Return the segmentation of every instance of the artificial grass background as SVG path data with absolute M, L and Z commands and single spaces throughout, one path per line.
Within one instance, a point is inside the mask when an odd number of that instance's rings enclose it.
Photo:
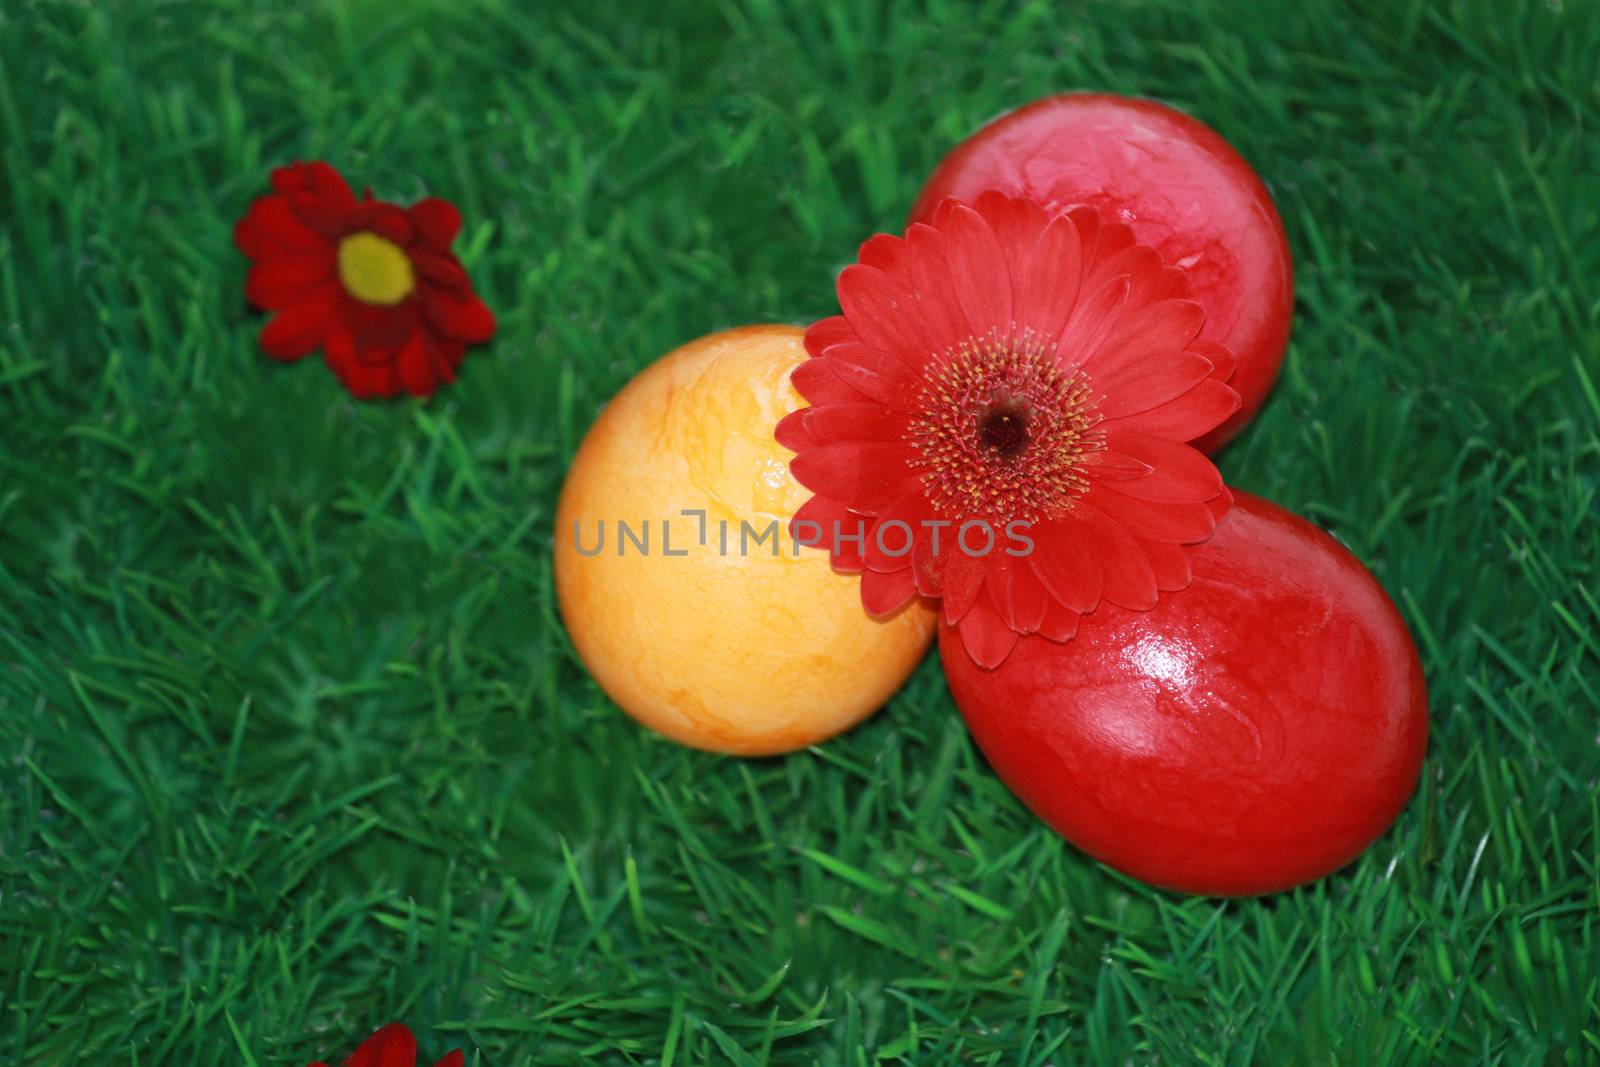
M 1600 95 L 1600 18 L 1593 4 L 1170 0 L 1138 3 L 548 3 L 353 0 L 308 4 L 16 1 L 0 13 L 0 1063 L 291 1064 L 340 1055 L 390 1017 L 413 1024 L 430 1059 L 461 1043 L 474 1063 L 1567 1064 L 1600 1062 L 1600 529 Z M 782 760 L 742 761 L 694 753 L 646 735 L 608 704 L 574 659 L 553 609 L 548 558 L 553 504 L 567 458 L 601 403 L 658 353 L 717 327 L 827 314 L 834 273 L 869 232 L 898 228 L 923 177 L 952 142 L 1000 110 L 1072 86 L 1151 94 L 1190 110 L 1231 138 L 1274 189 L 1297 257 L 1298 309 L 1289 361 L 1268 409 L 1220 461 L 1231 482 L 1309 515 L 1343 538 L 1387 585 L 1418 637 L 1431 687 L 1434 733 L 1421 789 L 1394 829 L 1354 866 L 1296 892 L 1236 903 L 1161 894 L 1098 867 L 1042 827 L 998 783 L 966 735 L 931 659 L 881 715 L 844 738 Z M 388 198 L 453 197 L 468 216 L 459 246 L 502 331 L 432 403 L 354 404 L 314 361 L 286 368 L 259 355 L 230 228 L 277 162 L 325 157 Z

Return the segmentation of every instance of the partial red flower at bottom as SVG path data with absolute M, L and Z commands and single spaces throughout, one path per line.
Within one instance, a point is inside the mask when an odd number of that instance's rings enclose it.
M 235 228 L 235 243 L 252 262 L 245 293 L 252 304 L 275 313 L 259 340 L 268 356 L 296 361 L 321 347 L 326 361 L 350 392 L 360 398 L 432 394 L 442 384 L 451 382 L 469 344 L 487 341 L 495 331 L 495 317 L 480 299 L 451 247 L 462 222 L 459 211 L 444 199 L 426 198 L 407 208 L 370 197 L 357 199 L 345 179 L 327 162 L 309 162 L 279 168 L 270 176 L 274 192 L 256 200 Z
M 1235 361 L 1224 346 L 1198 339 L 1204 310 L 1187 296 L 1187 275 L 1088 207 L 1052 216 L 1033 201 L 988 193 L 971 205 L 950 199 L 903 237 L 880 234 L 867 241 L 836 283 L 842 314 L 817 322 L 805 335 L 809 359 L 793 372 L 792 385 L 811 403 L 781 420 L 776 437 L 795 453 L 791 473 L 814 494 L 790 523 L 795 541 L 827 547 L 836 570 L 861 573 L 861 597 L 869 613 L 887 615 L 915 596 L 937 597 L 972 659 L 989 669 L 1003 661 L 1024 633 L 1065 642 L 1102 599 L 1131 610 L 1148 610 L 1162 592 L 1183 589 L 1191 579 L 1185 546 L 1206 540 L 1232 499 L 1210 459 L 1188 443 L 1222 423 L 1240 404 L 1228 384 Z
M 365 1040 L 354 1053 L 342 1061 L 342 1067 L 416 1067 L 417 1047 L 414 1034 L 401 1023 L 390 1023 L 377 1031 Z M 464 1067 L 464 1054 L 459 1049 L 449 1053 L 435 1063 L 433 1067 Z M 318 1061 L 308 1067 L 329 1067 L 324 1062 Z

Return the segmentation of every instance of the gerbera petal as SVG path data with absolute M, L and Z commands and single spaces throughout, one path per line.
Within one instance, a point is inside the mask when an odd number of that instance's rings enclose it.
M 886 398 L 889 394 L 886 383 L 874 375 L 869 375 L 840 362 L 813 357 L 795 367 L 790 378 L 791 386 L 813 405 L 860 402 L 866 400 Z
M 1126 275 L 1130 282 L 1130 307 L 1142 307 L 1158 300 L 1163 282 L 1162 265 L 1159 253 L 1151 247 L 1137 244 L 1126 248 L 1107 259 L 1099 265 L 1098 271 L 1105 275 Z
M 373 1034 L 363 1042 L 346 1062 L 346 1067 L 414 1067 L 417 1050 L 415 1038 L 407 1027 L 398 1023 L 390 1023 Z
M 793 452 L 799 453 L 812 446 L 816 443 L 804 426 L 808 415 L 819 409 L 813 408 L 802 408 L 789 413 L 779 420 L 774 430 L 774 437 L 781 446 Z
M 1219 523 L 1224 519 L 1232 507 L 1233 501 L 1231 491 L 1225 487 L 1218 496 L 1206 502 L 1207 507 L 1215 521 Z
M 1053 600 L 1048 606 L 1045 617 L 1038 630 L 1039 635 L 1055 642 L 1065 642 L 1071 640 L 1075 635 L 1081 618 L 1080 613 Z
M 1013 318 L 1013 306 L 1009 259 L 987 221 L 975 211 L 961 203 L 950 211 L 943 227 L 943 257 L 949 269 L 959 305 L 971 326 L 980 335 L 989 330 L 1009 331 Z
M 1144 477 L 1115 481 L 1114 488 L 1123 493 L 1144 500 L 1165 503 L 1201 503 L 1216 496 L 1223 487 L 1222 477 L 1210 459 L 1189 445 L 1127 432 L 1107 432 L 1106 443 L 1111 453 L 1124 455 L 1147 466 L 1150 473 Z
M 1059 215 L 1046 225 L 1023 263 L 1016 304 L 1018 325 L 1035 330 L 1040 337 L 1053 341 L 1062 333 L 1077 302 L 1082 274 L 1082 250 L 1076 224 L 1067 215 Z
M 955 624 L 968 614 L 980 597 L 983 584 L 983 568 L 980 560 L 964 553 L 952 542 L 947 542 L 943 549 L 943 569 L 942 574 L 944 619 L 948 623 Z
M 1182 590 L 1188 586 L 1192 578 L 1188 551 L 1180 545 L 1167 543 L 1140 541 L 1140 546 L 1151 566 L 1159 590 L 1165 592 Z
M 1158 592 L 1153 571 L 1138 543 L 1121 524 L 1087 503 L 1087 497 L 1078 505 L 1077 514 L 1094 546 L 1096 557 L 1101 567 L 1103 583 L 1101 596 L 1112 603 L 1130 610 L 1144 611 L 1154 606 Z
M 893 614 L 918 594 L 910 567 L 905 567 L 899 570 L 887 572 L 868 570 L 861 576 L 861 597 L 864 608 L 871 615 L 881 618 Z
M 861 245 L 858 251 L 857 260 L 860 264 L 871 267 L 891 276 L 899 274 L 906 268 L 906 242 L 902 237 L 881 233 L 872 236 Z
M 837 315 L 814 322 L 806 331 L 804 341 L 808 354 L 815 358 L 821 356 L 825 350 L 833 345 L 860 340 L 843 316 Z
M 904 477 L 908 471 L 906 446 L 900 442 L 847 441 L 816 446 L 796 455 L 790 464 L 791 473 L 800 484 L 815 492 L 852 504 L 865 492 L 883 487 Z
M 956 296 L 956 288 L 943 254 L 943 241 L 936 231 L 924 224 L 914 224 L 908 232 L 909 270 L 920 299 L 919 307 L 925 318 L 928 336 L 936 340 L 936 351 L 940 352 L 966 338 L 974 332 Z
M 1011 197 L 997 191 L 990 190 L 981 193 L 973 203 L 973 209 L 988 222 L 1012 267 L 1013 291 L 1017 290 L 1021 275 L 1018 269 L 1028 249 L 1033 246 L 1050 220 L 1043 207 L 1032 199 L 1020 197 Z
M 917 376 L 912 366 L 893 353 L 858 342 L 848 342 L 832 346 L 824 352 L 821 358 L 846 364 L 869 372 L 884 381 L 890 389 L 899 389 L 915 380 Z
M 434 1067 L 464 1067 L 465 1062 L 463 1052 L 459 1049 L 451 1052 L 436 1062 Z
M 329 281 L 306 292 L 301 299 L 283 308 L 267 324 L 260 334 L 260 345 L 269 356 L 282 360 L 296 360 L 308 354 L 322 344 L 330 326 L 343 301 L 342 291 L 336 281 Z
M 1021 635 L 1004 621 L 986 599 L 979 598 L 957 625 L 962 644 L 970 657 L 982 668 L 992 670 L 1006 659 L 1019 641 Z
M 992 554 L 983 560 L 983 588 L 987 600 L 1001 620 L 1008 627 L 1017 628 L 1014 616 L 1013 584 L 1013 571 L 1010 558 L 1002 554 Z
M 1095 544 L 1084 528 L 1077 523 L 1068 521 L 1041 525 L 1035 529 L 1035 549 L 1028 557 L 1030 567 L 1053 599 L 1077 613 L 1088 612 L 1100 601 L 1102 593 L 1102 571 L 1095 554 Z
M 409 217 L 422 243 L 435 251 L 443 252 L 449 249 L 460 229 L 462 217 L 458 209 L 450 202 L 437 198 L 425 198 L 408 208 Z
M 1212 365 L 1203 357 L 1184 352 L 1172 352 L 1153 355 L 1144 360 L 1126 365 L 1110 375 L 1091 378 L 1095 389 L 1103 395 L 1098 406 L 1100 415 L 1107 420 L 1148 410 L 1184 394 L 1209 378 Z
M 837 284 L 838 298 L 847 318 L 865 346 L 881 350 L 910 365 L 918 365 L 944 341 L 929 334 L 916 292 L 912 290 L 907 280 L 893 278 L 876 268 L 855 264 L 842 271 Z
M 1129 287 L 1127 278 L 1118 278 L 1105 283 L 1085 286 L 1056 342 L 1058 362 L 1065 366 L 1078 366 L 1095 353 L 1100 344 L 1113 328 L 1127 302 Z
M 822 549 L 831 555 L 835 542 L 832 535 L 835 523 L 853 522 L 854 518 L 843 503 L 823 496 L 813 496 L 798 508 L 788 524 L 789 537 L 800 545 Z
M 1177 441 L 1194 440 L 1222 423 L 1240 407 L 1240 396 L 1229 386 L 1222 384 L 1213 377 L 1200 383 L 1184 394 L 1157 406 L 1116 419 L 1109 419 L 1101 425 L 1107 434 L 1125 431 Z
M 804 409 L 806 431 L 812 440 L 819 444 L 848 440 L 868 440 L 885 441 L 898 439 L 903 431 L 903 420 L 893 419 L 889 408 L 877 403 L 864 403 L 831 405 Z
M 1213 372 L 1211 376 L 1216 381 L 1225 382 L 1232 378 L 1236 365 L 1236 360 L 1232 351 L 1223 345 L 1213 341 L 1197 340 L 1188 344 L 1188 351 L 1208 359 L 1213 364 Z
M 1116 327 L 1082 364 L 1086 372 L 1104 383 L 1150 362 L 1160 353 L 1182 351 L 1197 337 L 1205 318 L 1203 307 L 1194 301 L 1174 299 L 1150 304 L 1122 316 Z M 1139 306 L 1130 290 L 1129 309 Z
M 319 284 L 331 281 L 334 276 L 334 265 L 332 259 L 324 250 L 320 250 L 270 255 L 260 259 L 249 269 L 246 282 L 246 297 L 253 305 L 265 309 L 276 309 L 285 307 Z
M 1036 632 L 1042 625 L 1052 601 L 1041 581 L 1033 570 L 1023 562 L 1017 560 L 1012 567 L 1012 622 L 1015 629 L 1024 634 Z
M 1103 512 L 1134 537 L 1142 540 L 1178 543 L 1188 543 L 1203 540 L 1211 534 L 1216 523 L 1205 503 L 1158 503 L 1133 497 L 1106 483 L 1095 483 L 1090 493 L 1095 507 Z

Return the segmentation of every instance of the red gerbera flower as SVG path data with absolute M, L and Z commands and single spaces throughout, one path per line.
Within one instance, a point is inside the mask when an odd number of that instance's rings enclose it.
M 342 1061 L 344 1067 L 415 1067 L 417 1051 L 416 1041 L 411 1031 L 401 1023 L 389 1023 L 367 1038 L 352 1055 Z M 449 1053 L 435 1063 L 434 1067 L 464 1067 L 464 1054 L 459 1049 Z M 328 1067 L 325 1063 L 318 1061 L 308 1067 Z
M 279 168 L 271 176 L 274 193 L 257 199 L 235 229 L 236 244 L 253 263 L 247 279 L 246 295 L 255 306 L 277 312 L 259 336 L 262 347 L 271 357 L 294 361 L 322 347 L 328 365 L 355 396 L 431 395 L 440 384 L 452 381 L 468 344 L 487 341 L 496 328 L 493 314 L 476 295 L 451 246 L 461 224 L 460 212 L 446 200 L 427 197 L 408 209 L 370 197 L 358 200 L 343 177 L 326 162 L 310 162 Z
M 792 475 L 815 494 L 791 523 L 797 542 L 826 544 L 836 569 L 862 573 L 861 596 L 869 612 L 886 615 L 917 595 L 943 598 L 943 612 L 976 662 L 990 668 L 1004 660 L 1023 632 L 1065 642 L 1101 599 L 1135 610 L 1152 608 L 1159 592 L 1182 589 L 1191 579 L 1184 545 L 1203 541 L 1231 501 L 1211 460 L 1187 444 L 1218 425 L 1238 407 L 1228 350 L 1198 339 L 1204 311 L 1185 297 L 1187 278 L 1119 224 L 1107 223 L 1088 207 L 1052 217 L 1033 201 L 989 193 L 971 206 L 951 199 L 903 238 L 880 234 L 868 240 L 837 282 L 842 314 L 814 324 L 804 339 L 811 358 L 794 371 L 792 384 L 812 404 L 782 419 L 777 438 L 794 452 Z

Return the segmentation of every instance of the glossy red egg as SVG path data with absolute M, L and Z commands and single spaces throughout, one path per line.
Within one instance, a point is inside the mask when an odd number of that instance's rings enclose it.
M 1033 198 L 1054 211 L 1087 204 L 1130 226 L 1140 242 L 1156 248 L 1167 262 L 1187 269 L 1191 295 L 1208 310 L 1202 337 L 1229 345 L 1239 361 L 1231 383 L 1244 401 L 1236 414 L 1198 443 L 1212 452 L 1236 434 L 1261 408 L 1281 365 L 1289 333 L 1293 300 L 1292 263 L 1283 225 L 1267 189 L 1249 164 L 1218 134 L 1200 121 L 1156 101 L 1098 93 L 1076 93 L 1047 97 L 993 120 L 955 148 L 934 171 L 913 208 L 911 222 L 926 222 L 939 202 L 950 195 L 970 201 L 990 189 Z
M 968 657 L 953 627 L 942 628 L 940 650 L 949 685 L 976 740 L 1000 776 L 1029 807 L 1076 846 L 1113 867 L 1158 886 L 1201 894 L 1250 895 L 1281 890 L 1324 876 L 1357 856 L 1389 827 L 1416 787 L 1427 740 L 1427 699 L 1420 662 L 1407 628 L 1376 579 L 1342 545 L 1307 521 L 1271 503 L 1236 492 L 1236 506 L 1208 542 L 1191 550 L 1193 584 L 1140 613 L 1104 604 L 1082 620 L 1076 638 L 1064 644 L 1027 636 L 997 669 L 985 672 Z

